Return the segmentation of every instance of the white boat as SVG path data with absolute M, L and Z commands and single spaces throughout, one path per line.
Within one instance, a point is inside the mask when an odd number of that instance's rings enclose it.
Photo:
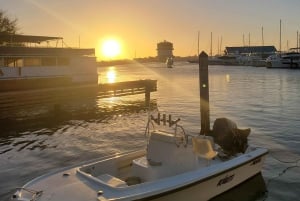
M 269 56 L 266 60 L 266 66 L 269 68 L 300 68 L 300 52 L 290 51 L 288 52 L 279 53 Z
M 93 48 L 87 49 L 63 47 L 63 38 L 59 37 L 21 35 L 13 34 L 15 35 L 0 34 L 0 92 L 25 91 L 23 90 L 41 89 L 58 87 L 90 85 L 90 84 L 97 85 L 98 81 L 96 57 L 95 56 L 95 51 Z M 62 45 L 58 47 L 60 40 Z M 57 46 L 49 46 L 54 43 Z
M 236 152 L 225 157 L 224 152 L 228 147 L 222 145 L 222 140 L 225 136 L 216 136 L 221 129 L 223 133 L 227 129 L 238 129 L 234 126 L 230 128 L 234 123 L 229 120 L 224 118 L 216 120 L 214 124 L 214 137 L 201 135 L 194 135 L 187 133 L 178 123 L 179 119 L 173 122 L 169 115 L 168 121 L 165 115 L 161 119 L 159 114 L 157 118 L 151 117 L 148 122 L 146 132 L 148 142 L 146 149 L 122 154 L 117 154 L 95 161 L 73 167 L 65 168 L 61 170 L 44 175 L 33 180 L 17 190 L 10 200 L 16 201 L 77 201 L 96 200 L 100 201 L 115 200 L 123 201 L 134 200 L 144 200 L 167 201 L 181 200 L 190 201 L 201 201 L 208 200 L 238 185 L 261 172 L 263 162 L 267 153 L 267 149 L 256 147 L 246 146 L 240 150 L 241 147 L 230 145 Z M 156 129 L 165 125 L 165 130 Z M 220 146 L 215 143 L 214 139 L 219 142 Z
M 174 62 L 172 57 L 168 57 L 166 61 L 167 68 L 172 68 L 174 63 Z

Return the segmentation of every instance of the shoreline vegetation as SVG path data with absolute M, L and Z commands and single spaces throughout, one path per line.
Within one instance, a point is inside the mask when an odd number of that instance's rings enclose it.
M 157 57 L 147 57 L 145 58 L 141 58 L 127 59 L 113 60 L 97 61 L 98 68 L 99 67 L 104 67 L 108 66 L 117 65 L 129 64 L 138 62 L 139 63 L 159 62 L 160 62 Z M 175 58 L 174 56 L 174 61 L 184 61 L 195 60 L 199 58 L 196 56 L 192 56 L 182 57 L 176 56 Z

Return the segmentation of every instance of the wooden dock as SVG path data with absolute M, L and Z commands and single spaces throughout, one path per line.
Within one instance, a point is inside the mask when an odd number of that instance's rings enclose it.
M 78 101 L 86 102 L 93 101 L 104 98 L 124 96 L 141 94 L 145 94 L 145 104 L 148 104 L 150 100 L 150 93 L 157 91 L 157 80 L 138 80 L 136 81 L 131 81 L 112 83 L 106 83 L 95 85 L 76 86 L 59 88 L 53 88 L 34 90 L 24 91 L 4 92 L 0 93 L 0 119 L 6 118 L 12 114 L 26 112 L 25 110 L 38 108 L 44 110 L 55 109 L 60 108 L 70 103 Z

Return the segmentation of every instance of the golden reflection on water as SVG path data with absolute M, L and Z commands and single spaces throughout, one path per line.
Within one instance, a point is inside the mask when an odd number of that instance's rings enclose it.
M 106 73 L 107 82 L 110 83 L 115 83 L 116 81 L 117 74 L 115 68 L 116 67 L 109 67 L 108 71 Z
M 230 75 L 228 74 L 226 74 L 226 82 L 228 82 L 229 84 L 230 80 Z

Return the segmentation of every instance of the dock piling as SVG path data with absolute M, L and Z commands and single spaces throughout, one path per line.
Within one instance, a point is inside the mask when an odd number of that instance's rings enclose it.
M 208 70 L 208 56 L 203 50 L 199 55 L 199 80 L 200 96 L 200 100 L 201 128 L 200 133 L 201 135 L 205 135 L 209 133 L 210 129 L 209 107 L 209 89 Z

